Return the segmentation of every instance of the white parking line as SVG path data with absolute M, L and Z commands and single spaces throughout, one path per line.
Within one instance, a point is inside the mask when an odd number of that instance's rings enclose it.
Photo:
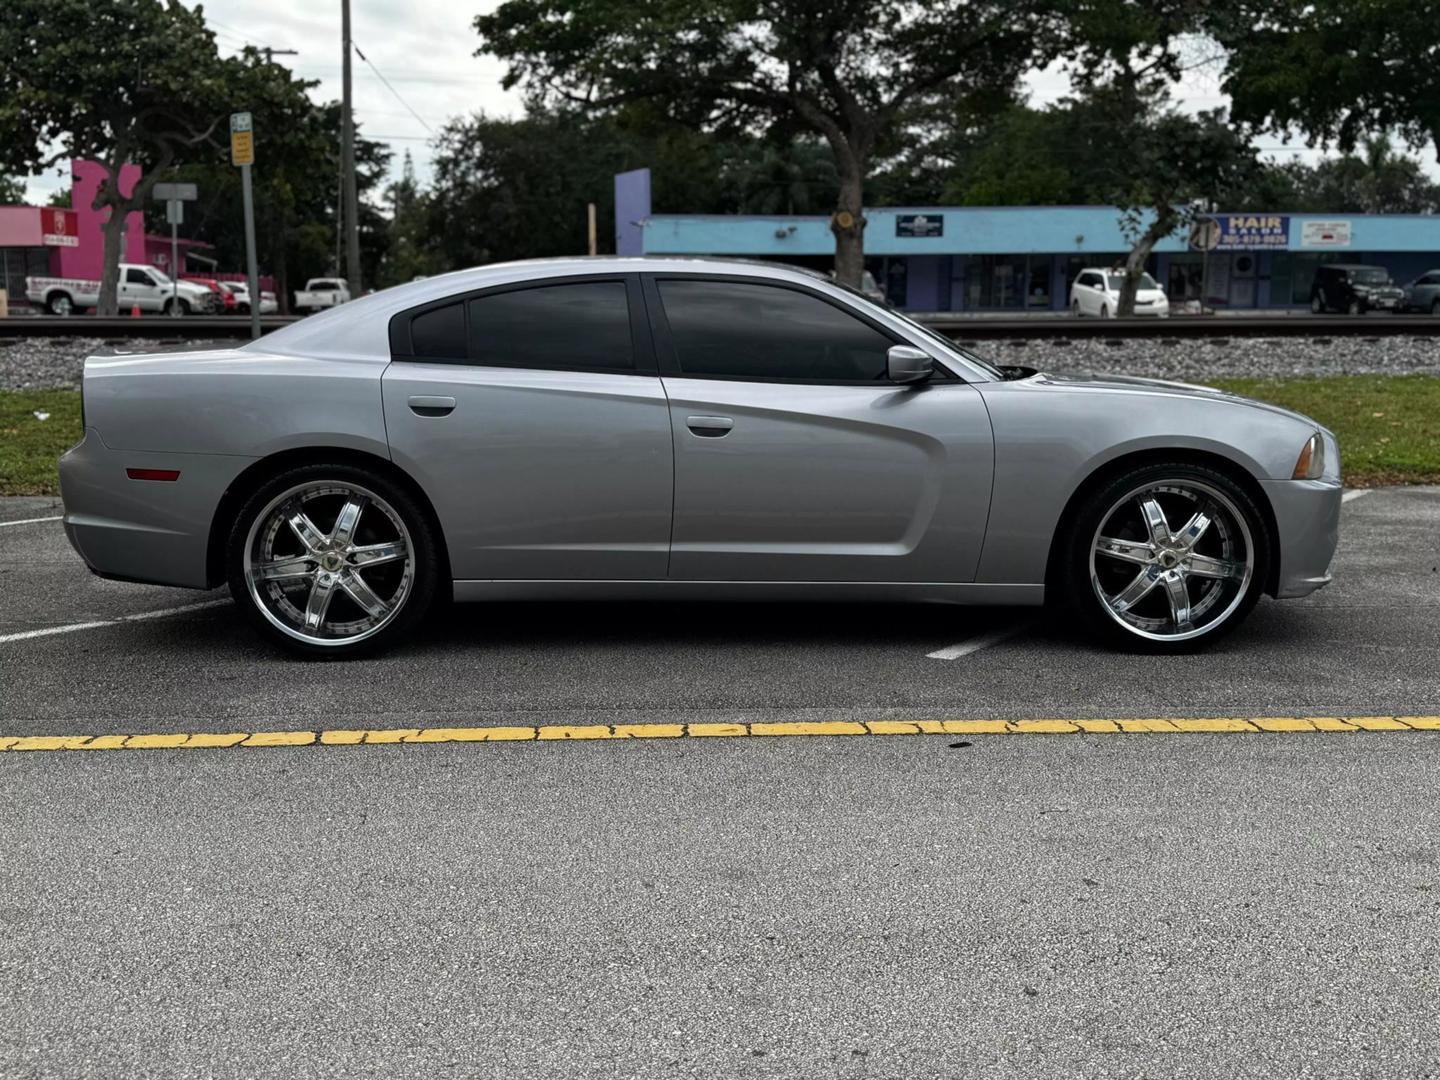
M 152 619 L 207 609 L 230 604 L 230 599 L 208 601 L 122 616 L 114 619 L 102 620 L 44 628 L 4 635 L 0 635 L 0 644 L 120 624 L 128 622 Z
M 55 516 L 41 517 L 26 519 L 22 519 L 11 521 L 0 521 L 0 527 L 4 527 L 63 520 L 61 515 Z
M 927 658 L 950 661 L 969 655 L 1007 640 L 1028 628 L 1028 623 L 973 638 L 927 654 Z
M 1349 502 L 1368 494 L 1371 489 L 1352 489 L 1344 492 L 1342 496 L 1342 502 Z

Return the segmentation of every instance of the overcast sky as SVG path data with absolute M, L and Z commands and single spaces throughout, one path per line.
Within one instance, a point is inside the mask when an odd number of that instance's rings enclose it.
M 421 183 L 428 182 L 432 155 L 430 137 L 449 117 L 483 111 L 493 115 L 515 115 L 521 110 L 518 95 L 501 88 L 504 66 L 494 58 L 473 56 L 479 38 L 470 25 L 476 13 L 492 9 L 499 0 L 352 0 L 352 36 L 369 63 L 354 62 L 355 114 L 365 136 L 389 143 L 395 154 L 393 168 L 398 171 L 406 150 L 412 154 Z M 296 51 L 297 55 L 278 57 L 299 75 L 317 81 L 316 100 L 339 99 L 341 91 L 340 3 L 336 0 L 307 4 L 289 0 L 214 0 L 204 5 L 206 17 L 224 54 L 236 53 L 244 44 Z M 1189 73 L 1179 95 L 1182 107 L 1193 111 L 1224 105 L 1212 71 L 1203 68 Z M 1046 103 L 1069 91 L 1064 73 L 1053 69 L 1028 79 L 1034 104 Z M 52 174 L 30 180 L 29 201 L 44 202 L 56 188 L 68 186 L 68 176 Z M 1260 146 L 1279 147 L 1280 139 L 1266 137 Z M 1316 160 L 1317 153 L 1297 147 L 1307 160 Z M 256 133 L 262 163 L 264 131 Z M 1434 173 L 1434 154 L 1425 153 L 1426 163 Z

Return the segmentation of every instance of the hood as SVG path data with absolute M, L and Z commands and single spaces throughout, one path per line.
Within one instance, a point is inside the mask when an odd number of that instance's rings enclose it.
M 1064 390 L 1091 390 L 1126 391 L 1205 400 L 1222 400 L 1293 419 L 1320 430 L 1322 426 L 1308 416 L 1274 405 L 1240 395 L 1201 385 L 1132 376 L 1097 374 L 1080 374 L 1060 375 L 1041 373 L 1035 377 L 1038 383 Z

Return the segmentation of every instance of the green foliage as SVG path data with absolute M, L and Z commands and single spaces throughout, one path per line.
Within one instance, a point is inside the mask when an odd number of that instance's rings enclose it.
M 1222 87 L 1231 97 L 1233 115 L 1242 122 L 1306 135 L 1312 143 L 1335 144 L 1348 152 L 1376 132 L 1398 131 L 1412 147 L 1440 136 L 1440 81 L 1436 77 L 1436 58 L 1440 53 L 1440 19 L 1432 2 L 1391 3 L 1386 0 L 1234 0 L 1208 6 L 1206 28 L 1230 54 Z
M 874 158 L 897 151 L 908 116 L 939 98 L 988 97 L 1009 92 L 1025 69 L 1054 52 L 1042 6 L 1030 0 L 943 0 L 921 5 L 898 5 L 882 0 L 855 0 L 821 5 L 808 0 L 506 0 L 491 13 L 475 18 L 484 51 L 509 62 L 506 85 L 524 85 L 536 101 L 575 103 L 591 111 L 642 101 L 691 128 L 726 133 L 768 132 L 780 139 L 802 129 L 827 141 L 839 180 L 836 204 L 837 275 L 858 284 L 863 254 L 863 189 Z
M 26 186 L 20 179 L 0 174 L 0 205 L 20 204 L 24 201 Z
M 1327 158 L 1312 166 L 1296 160 L 1266 167 L 1255 177 L 1253 189 L 1226 196 L 1225 205 L 1293 212 L 1405 214 L 1440 213 L 1440 186 L 1429 179 L 1419 159 L 1396 152 L 1389 138 L 1380 136 L 1365 141 L 1362 153 L 1348 153 L 1336 158 Z

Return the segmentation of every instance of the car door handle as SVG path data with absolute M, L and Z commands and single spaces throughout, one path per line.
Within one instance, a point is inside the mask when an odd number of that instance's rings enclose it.
M 725 436 L 734 426 L 734 420 L 728 417 L 693 415 L 686 418 L 687 425 L 693 434 L 699 437 L 710 438 L 717 438 Z
M 438 396 L 416 395 L 408 398 L 408 404 L 412 412 L 423 417 L 443 417 L 449 415 L 456 407 L 456 399 L 448 396 Z

